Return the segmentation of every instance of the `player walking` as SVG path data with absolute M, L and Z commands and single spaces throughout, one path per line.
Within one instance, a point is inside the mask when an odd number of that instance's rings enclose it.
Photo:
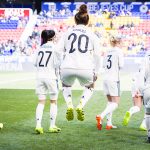
M 145 109 L 146 116 L 145 116 L 147 131 L 147 135 L 148 139 L 147 140 L 149 144 L 150 142 L 150 52 L 148 51 L 145 57 L 145 58 L 142 71 L 141 70 L 141 75 L 145 81 L 143 86 L 141 86 L 141 89 L 140 87 L 142 94 L 143 92 L 143 97 Z
M 52 30 L 43 30 L 41 36 L 42 40 L 42 44 L 37 53 L 36 58 L 35 64 L 37 72 L 37 82 L 36 93 L 38 96 L 39 102 L 36 109 L 36 129 L 35 129 L 37 133 L 41 134 L 43 133 L 43 129 L 41 125 L 43 112 L 46 100 L 46 95 L 49 94 L 50 94 L 50 125 L 49 132 L 60 132 L 61 129 L 56 126 L 55 124 L 57 113 L 57 105 L 58 91 L 57 78 L 56 73 L 56 69 L 59 65 L 59 61 L 57 59 L 58 54 L 56 52 L 54 48 L 54 44 L 53 41 L 55 36 L 55 32 Z
M 120 79 L 119 72 L 121 67 L 122 69 L 124 62 L 124 60 L 122 50 L 118 47 L 120 43 L 121 39 L 118 37 L 110 36 L 110 43 L 111 47 L 106 53 L 104 57 L 103 66 L 105 70 L 104 74 L 104 78 L 103 85 L 104 93 L 106 94 L 108 102 L 106 107 L 104 111 L 100 114 L 96 116 L 98 130 L 101 130 L 102 128 L 102 122 L 105 116 L 107 115 L 107 124 L 106 129 L 116 128 L 112 124 L 111 117 L 112 119 L 112 112 L 116 109 L 117 109 L 119 101 L 120 101 Z
M 142 92 L 141 94 L 139 87 L 140 89 L 140 84 L 144 83 L 144 78 L 141 75 L 141 69 L 139 69 L 139 72 L 136 73 L 132 79 L 132 89 L 131 91 L 133 103 L 134 107 L 133 105 L 125 114 L 123 121 L 123 125 L 126 126 L 127 126 L 132 116 L 133 115 L 141 110 L 142 104 L 143 106 L 143 103 L 142 98 L 143 100 Z M 140 130 L 146 131 L 147 130 L 146 127 L 145 119 L 145 115 L 144 114 L 144 118 L 140 126 Z M 141 77 L 143 78 L 141 79 L 140 79 Z M 140 81 L 142 82 L 139 82 Z

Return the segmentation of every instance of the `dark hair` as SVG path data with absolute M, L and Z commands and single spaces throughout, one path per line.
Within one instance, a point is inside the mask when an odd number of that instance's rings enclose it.
M 43 30 L 41 34 L 41 45 L 45 44 L 47 41 L 47 34 L 46 30 Z
M 41 45 L 42 45 L 48 42 L 49 40 L 50 42 L 55 35 L 55 31 L 53 30 L 43 30 L 41 34 Z
M 84 4 L 80 6 L 79 11 L 75 16 L 75 20 L 76 24 L 82 24 L 87 25 L 89 21 L 89 16 L 87 10 L 87 6 Z

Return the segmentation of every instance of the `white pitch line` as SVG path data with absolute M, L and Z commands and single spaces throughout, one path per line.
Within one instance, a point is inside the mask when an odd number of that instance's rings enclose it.
M 23 81 L 31 80 L 35 79 L 34 80 L 36 79 L 32 77 L 33 78 L 30 78 L 18 79 L 6 81 L 0 81 L 0 85 L 7 84 L 7 83 L 11 83 Z

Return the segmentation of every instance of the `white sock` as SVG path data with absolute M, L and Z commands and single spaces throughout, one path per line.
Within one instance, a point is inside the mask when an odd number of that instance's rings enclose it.
M 41 124 L 43 113 L 44 108 L 44 104 L 38 104 L 36 110 L 36 128 L 41 128 Z
M 130 108 L 129 111 L 131 115 L 132 115 L 140 111 L 140 108 L 138 106 L 134 106 Z
M 53 103 L 51 103 L 50 108 L 50 127 L 52 127 L 52 129 L 55 125 L 57 113 L 57 104 Z
M 100 115 L 102 119 L 108 114 L 112 112 L 116 109 L 117 109 L 118 105 L 117 103 L 113 102 L 110 103 L 112 104 L 107 105 L 105 109 Z
M 85 87 L 85 88 L 82 95 L 79 106 L 80 107 L 81 105 L 82 109 L 91 97 L 93 93 L 93 88 L 89 88 Z
M 65 101 L 66 101 L 67 107 L 72 107 L 73 109 L 72 98 L 71 87 L 63 87 L 63 90 L 62 90 Z
M 150 115 L 146 115 L 146 120 L 145 118 L 146 122 L 147 131 L 148 133 L 147 132 L 148 136 L 149 138 L 150 136 Z
M 107 125 L 110 126 L 112 125 L 112 111 L 110 114 L 109 112 L 106 116 L 107 121 Z M 108 101 L 107 104 L 107 106 L 111 104 L 112 103 Z
M 107 121 L 107 125 L 110 126 L 112 125 L 112 113 L 113 112 L 109 113 L 106 115 Z

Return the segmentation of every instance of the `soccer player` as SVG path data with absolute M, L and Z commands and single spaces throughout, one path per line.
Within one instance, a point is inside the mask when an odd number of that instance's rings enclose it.
M 146 116 L 145 116 L 147 131 L 147 135 L 148 139 L 147 140 L 149 144 L 150 142 L 150 51 L 148 51 L 145 57 L 144 63 L 143 66 L 143 71 L 142 69 L 141 76 L 143 77 L 145 81 L 143 86 L 141 86 L 140 90 L 143 94 L 143 97 L 145 109 Z
M 43 30 L 41 34 L 42 44 L 38 51 L 37 52 L 35 62 L 35 64 L 37 72 L 37 82 L 36 93 L 38 96 L 39 102 L 36 109 L 36 127 L 35 129 L 38 134 L 42 134 L 43 133 L 43 129 L 41 125 L 43 112 L 46 100 L 46 95 L 49 94 L 50 94 L 50 125 L 49 132 L 56 132 L 54 133 L 60 132 L 61 129 L 56 126 L 55 124 L 57 113 L 57 104 L 58 92 L 57 77 L 55 72 L 59 65 L 59 56 L 55 50 L 54 44 L 53 41 L 55 37 L 55 32 L 52 30 Z M 58 61 L 57 59 L 58 57 Z
M 121 38 L 116 36 L 110 36 L 110 46 L 111 46 L 107 51 L 104 57 L 103 64 L 104 70 L 104 74 L 103 89 L 105 94 L 106 94 L 108 102 L 106 107 L 104 111 L 96 116 L 97 126 L 98 130 L 101 130 L 102 128 L 102 123 L 105 116 L 107 116 L 107 122 L 106 129 L 109 130 L 117 127 L 112 125 L 112 112 L 117 109 L 119 101 L 120 101 L 120 77 L 119 73 L 124 64 L 124 59 L 122 50 L 119 48 L 121 40 Z
M 84 4 L 80 6 L 80 7 L 74 18 L 76 25 L 75 27 L 69 29 L 64 35 L 61 39 L 58 44 L 58 50 L 64 52 L 64 58 L 62 62 L 61 67 L 60 73 L 62 82 L 63 90 L 63 95 L 67 105 L 67 109 L 66 116 L 67 120 L 70 121 L 74 119 L 74 108 L 72 100 L 72 93 L 71 89 L 76 79 L 78 80 L 81 85 L 85 88 L 82 95 L 78 106 L 76 107 L 77 117 L 78 120 L 83 121 L 84 119 L 84 114 L 83 109 L 86 104 L 90 98 L 93 92 L 94 84 L 95 79 L 96 80 L 97 76 L 100 66 L 100 56 L 99 41 L 97 36 L 92 32 L 90 30 L 86 25 L 88 25 L 89 20 L 89 16 L 87 10 L 87 6 Z
M 130 110 L 126 112 L 123 120 L 123 125 L 126 126 L 127 126 L 130 120 L 132 115 L 140 111 L 143 104 L 142 98 L 143 98 L 139 88 L 140 88 L 140 84 L 143 84 L 139 82 L 139 81 L 141 77 L 140 73 L 141 69 L 139 69 L 139 72 L 135 74 L 135 75 L 132 80 L 132 92 L 131 90 L 132 98 L 134 106 L 133 106 L 129 109 Z M 140 126 L 140 130 L 146 131 L 147 129 L 146 130 L 145 115 L 144 118 Z M 144 78 L 142 78 L 141 81 L 144 82 Z

